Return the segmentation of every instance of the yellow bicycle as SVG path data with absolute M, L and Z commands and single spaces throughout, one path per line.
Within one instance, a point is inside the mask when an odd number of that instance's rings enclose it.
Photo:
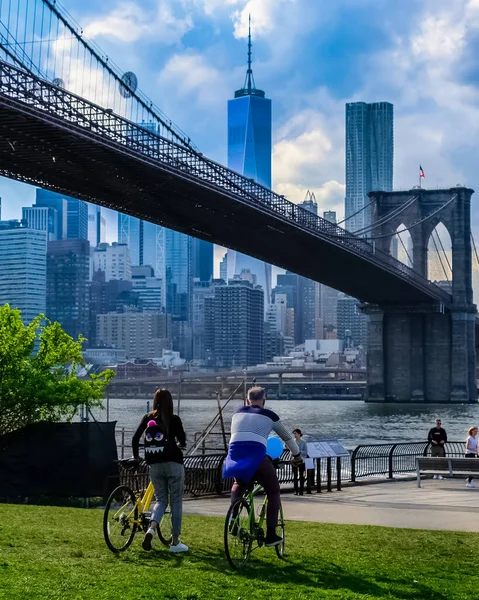
M 105 541 L 109 549 L 114 553 L 118 553 L 127 549 L 133 541 L 135 534 L 140 531 L 144 533 L 147 531 L 151 517 L 150 507 L 154 497 L 154 485 L 150 482 L 144 491 L 136 492 L 128 485 L 119 485 L 110 495 L 104 508 L 103 529 Z M 161 522 L 157 527 L 157 535 L 153 539 L 157 539 L 163 544 L 167 546 L 171 543 L 171 512 L 169 503 Z M 122 461 L 118 461 L 121 467 L 129 472 L 133 481 L 138 474 L 138 462 L 127 459 Z

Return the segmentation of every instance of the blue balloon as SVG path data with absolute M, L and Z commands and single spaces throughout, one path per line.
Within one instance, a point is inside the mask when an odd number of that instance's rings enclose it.
M 283 444 L 279 438 L 275 437 L 269 437 L 267 441 L 266 453 L 270 458 L 274 460 L 280 458 L 282 454 L 284 449 Z

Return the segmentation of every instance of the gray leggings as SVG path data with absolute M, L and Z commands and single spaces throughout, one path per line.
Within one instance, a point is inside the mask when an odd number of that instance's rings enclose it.
M 168 504 L 168 493 L 170 501 L 172 524 L 172 535 L 177 536 L 181 535 L 182 515 L 182 507 L 184 487 L 184 465 L 174 462 L 164 462 L 150 465 L 150 477 L 154 487 L 156 500 L 152 515 L 152 520 L 160 523 Z

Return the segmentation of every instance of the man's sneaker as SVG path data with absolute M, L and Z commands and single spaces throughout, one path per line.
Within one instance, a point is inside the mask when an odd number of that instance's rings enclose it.
M 142 548 L 146 551 L 151 551 L 152 547 L 152 540 L 153 536 L 151 533 L 147 532 L 143 540 L 142 544 Z
M 442 475 L 438 475 L 437 478 L 437 479 L 442 480 L 444 480 L 444 477 Z
M 438 475 L 434 475 L 433 478 L 434 479 L 438 479 Z
M 189 550 L 188 546 L 180 541 L 175 545 L 170 545 L 169 551 L 173 553 L 187 552 Z
M 265 538 L 265 546 L 267 547 L 271 547 L 276 546 L 281 544 L 283 540 L 283 538 L 275 533 L 273 534 L 267 534 Z

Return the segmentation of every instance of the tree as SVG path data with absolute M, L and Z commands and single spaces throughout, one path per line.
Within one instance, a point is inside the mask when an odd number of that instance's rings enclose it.
M 51 323 L 41 314 L 28 325 L 23 324 L 19 310 L 11 309 L 7 303 L 0 310 L 0 434 L 15 430 L 28 424 L 40 421 L 55 421 L 72 418 L 82 404 L 88 407 L 100 406 L 104 388 L 115 374 L 109 369 L 97 375 L 90 375 L 88 379 L 79 379 L 78 369 L 85 365 L 82 354 L 82 345 L 85 340 L 81 335 L 76 341 L 64 331 L 58 322 Z M 38 342 L 38 352 L 34 352 L 36 339 Z

